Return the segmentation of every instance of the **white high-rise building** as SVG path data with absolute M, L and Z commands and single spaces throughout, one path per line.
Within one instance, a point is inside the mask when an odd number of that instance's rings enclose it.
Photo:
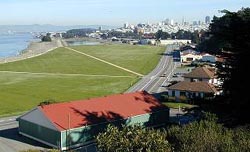
M 171 19 L 170 24 L 173 25 L 174 25 L 174 21 L 175 20 Z

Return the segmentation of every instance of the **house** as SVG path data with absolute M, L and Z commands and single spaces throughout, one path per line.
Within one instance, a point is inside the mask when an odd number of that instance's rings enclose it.
M 182 97 L 189 98 L 187 99 L 197 98 L 212 97 L 218 93 L 216 89 L 213 85 L 203 81 L 195 82 L 182 81 L 169 87 L 168 89 L 168 93 L 169 97 L 175 97 L 177 101 Z
M 196 60 L 200 60 L 202 57 L 199 52 L 192 50 L 185 50 L 187 51 L 182 51 L 181 54 L 181 62 L 184 63 L 190 63 Z
M 206 53 L 202 55 L 201 61 L 206 62 L 215 63 L 217 61 L 216 56 L 211 55 L 207 53 Z
M 112 124 L 117 126 L 138 124 L 144 126 L 158 126 L 167 123 L 169 118 L 169 108 L 161 104 L 156 98 L 144 91 L 143 92 L 139 92 L 124 94 L 119 94 L 85 100 L 67 102 L 65 103 L 58 103 L 39 106 L 21 116 L 17 119 L 19 123 L 19 132 L 20 134 L 52 147 L 61 150 L 65 150 L 74 148 L 93 142 L 94 138 L 97 134 L 105 129 L 108 124 Z
M 195 82 L 199 81 L 206 82 L 212 84 L 217 84 L 218 82 L 218 81 L 215 75 L 215 71 L 211 69 L 209 70 L 208 68 L 204 67 L 198 67 L 194 69 L 189 73 L 186 74 L 182 77 L 184 77 L 184 81 L 191 82 Z

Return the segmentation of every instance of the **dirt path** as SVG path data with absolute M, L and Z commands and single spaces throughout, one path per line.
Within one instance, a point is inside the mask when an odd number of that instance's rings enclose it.
M 76 50 L 68 47 L 65 47 L 66 49 L 76 52 L 76 53 L 84 55 L 91 58 L 99 61 L 110 65 L 120 69 L 128 72 L 138 76 L 141 77 L 145 76 L 141 74 L 125 68 L 114 64 L 109 62 L 93 56 L 82 52 Z
M 92 77 L 104 77 L 119 78 L 133 78 L 133 76 L 126 76 L 110 75 L 99 75 L 83 74 L 72 74 L 56 73 L 43 73 L 27 72 L 11 71 L 0 71 L 0 73 L 5 73 L 20 74 L 25 74 L 36 75 L 40 75 L 55 76 L 77 76 Z

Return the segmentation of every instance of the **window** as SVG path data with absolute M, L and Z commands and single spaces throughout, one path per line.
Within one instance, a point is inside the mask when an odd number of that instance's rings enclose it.
M 186 96 L 186 92 L 180 92 L 180 96 Z
M 172 91 L 172 95 L 174 98 L 175 94 L 175 91 Z
M 198 96 L 198 98 L 201 98 L 201 93 L 199 91 Z

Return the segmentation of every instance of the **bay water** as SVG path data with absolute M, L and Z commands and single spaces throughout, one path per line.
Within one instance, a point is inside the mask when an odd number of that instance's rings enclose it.
M 30 42 L 33 41 L 39 41 L 38 39 L 34 38 L 34 36 L 30 33 L 6 33 L 4 34 L 0 34 L 0 58 L 15 56 L 19 54 L 22 51 L 27 48 Z

